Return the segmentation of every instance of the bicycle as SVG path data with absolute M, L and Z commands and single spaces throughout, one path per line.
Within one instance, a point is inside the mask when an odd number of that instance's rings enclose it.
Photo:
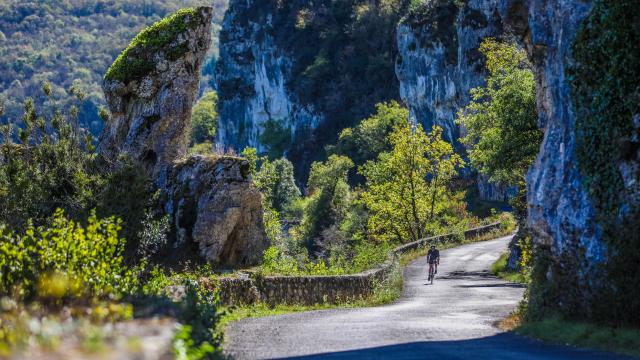
M 434 264 L 436 263 L 429 263 L 429 267 L 428 282 L 429 280 L 430 284 L 433 284 L 433 282 L 435 274 L 435 268 Z

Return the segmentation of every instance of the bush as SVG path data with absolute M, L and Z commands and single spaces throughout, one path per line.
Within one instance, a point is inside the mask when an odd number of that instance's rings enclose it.
M 23 235 L 17 235 L 0 228 L 0 294 L 12 295 L 25 299 L 31 298 L 35 295 L 49 296 L 54 295 L 59 298 L 83 295 L 94 297 L 119 296 L 135 288 L 136 282 L 131 271 L 124 266 L 122 254 L 126 240 L 118 237 L 121 222 L 113 218 L 98 220 L 94 213 L 88 218 L 86 227 L 64 217 L 63 210 L 57 210 L 52 219 L 52 226 L 36 228 L 31 224 Z

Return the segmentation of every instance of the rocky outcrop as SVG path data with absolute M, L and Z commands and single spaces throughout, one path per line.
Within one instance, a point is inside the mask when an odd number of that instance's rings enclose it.
M 588 302 L 593 295 L 590 278 L 596 279 L 594 275 L 605 260 L 606 246 L 601 239 L 601 231 L 598 227 L 593 206 L 583 183 L 584 179 L 578 169 L 575 151 L 575 129 L 576 115 L 572 103 L 571 87 L 568 81 L 567 72 L 572 63 L 572 48 L 579 26 L 589 13 L 591 5 L 585 2 L 572 0 L 551 2 L 533 0 L 529 1 L 505 1 L 502 10 L 508 24 L 519 34 L 533 64 L 537 85 L 539 124 L 545 133 L 539 156 L 527 176 L 528 190 L 528 223 L 535 242 L 549 249 L 552 258 L 547 274 L 548 281 L 557 281 L 563 267 L 571 269 L 573 278 L 564 299 L 561 293 L 559 302 L 575 305 L 576 297 Z
M 103 156 L 114 160 L 124 152 L 146 169 L 161 191 L 165 202 L 164 208 L 171 221 L 174 248 L 183 250 L 178 253 L 193 256 L 188 249 L 196 248 L 199 255 L 215 266 L 241 266 L 258 263 L 268 243 L 262 220 L 261 195 L 252 184 L 247 161 L 239 158 L 194 156 L 185 157 L 191 118 L 191 109 L 198 91 L 200 68 L 210 43 L 211 9 L 207 7 L 182 10 L 143 31 L 114 63 L 105 77 L 104 90 L 112 117 L 105 125 L 99 147 Z
M 261 193 L 252 185 L 249 162 L 245 159 L 227 156 L 208 156 L 196 155 L 175 163 L 169 175 L 166 190 L 167 201 L 165 205 L 166 213 L 170 215 L 176 234 L 175 247 L 184 247 L 190 242 L 197 243 L 199 254 L 213 264 L 235 267 L 256 264 L 261 260 L 263 252 L 269 244 L 264 229 L 262 216 Z
M 396 73 L 400 83 L 400 94 L 410 111 L 411 120 L 422 124 L 425 129 L 430 129 L 434 124 L 444 129 L 443 137 L 450 142 L 457 143 L 460 136 L 460 130 L 455 121 L 458 110 L 467 105 L 470 100 L 469 91 L 473 88 L 483 85 L 485 76 L 484 59 L 478 49 L 482 40 L 487 37 L 501 37 L 503 28 L 495 0 L 470 0 L 461 5 L 456 2 L 445 0 L 435 0 L 423 5 L 410 14 L 398 27 L 397 38 L 399 57 L 396 63 Z
M 216 71 L 216 78 L 219 94 L 219 126 L 217 132 L 217 142 L 240 151 L 247 146 L 256 147 L 260 153 L 269 150 L 259 139 L 268 121 L 276 122 L 284 131 L 288 132 L 291 142 L 315 129 L 324 120 L 324 116 L 316 111 L 312 105 L 302 104 L 297 95 L 288 88 L 288 83 L 293 80 L 291 73 L 294 61 L 282 46 L 277 45 L 270 31 L 273 27 L 269 20 L 262 24 L 260 16 L 251 17 L 256 13 L 258 8 L 272 6 L 251 0 L 247 1 L 232 1 L 224 19 L 220 42 L 220 59 Z M 274 16 L 270 14 L 266 17 L 270 19 Z
M 141 32 L 113 64 L 104 78 L 103 89 L 111 115 L 104 128 L 100 141 L 101 154 L 113 158 L 122 153 L 129 154 L 149 171 L 161 187 L 166 182 L 166 170 L 171 167 L 174 160 L 185 155 L 187 148 L 187 135 L 190 128 L 191 108 L 196 99 L 200 78 L 200 69 L 211 41 L 211 30 L 212 8 L 203 7 L 191 10 L 183 10 Z

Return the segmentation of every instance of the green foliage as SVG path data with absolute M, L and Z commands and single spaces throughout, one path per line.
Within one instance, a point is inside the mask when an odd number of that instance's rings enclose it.
M 195 8 L 180 9 L 172 15 L 168 16 L 143 30 L 134 38 L 126 49 L 119 55 L 105 74 L 105 80 L 114 80 L 122 82 L 126 84 L 134 80 L 139 80 L 155 69 L 155 63 L 150 59 L 145 58 L 143 54 L 153 53 L 159 50 L 164 50 L 166 58 L 171 61 L 174 61 L 181 57 L 189 48 L 183 44 L 174 44 L 171 48 L 167 47 L 172 44 L 177 40 L 179 35 L 191 28 L 198 25 L 202 20 L 199 14 Z
M 30 218 L 39 225 L 57 208 L 61 208 L 72 217 L 86 217 L 88 209 L 95 207 L 94 194 L 94 185 L 102 181 L 96 170 L 95 156 L 92 152 L 92 138 L 74 125 L 77 119 L 72 112 L 66 114 L 56 111 L 51 114 L 40 113 L 30 98 L 24 103 L 24 112 L 21 123 L 12 123 L 2 126 L 3 139 L 0 145 L 0 220 L 15 229 L 23 229 Z M 17 130 L 16 144 L 12 134 Z
M 309 249 L 316 250 L 315 240 L 319 237 L 322 231 L 334 224 L 339 223 L 345 215 L 351 201 L 351 191 L 347 181 L 348 172 L 354 165 L 350 159 L 343 156 L 331 155 L 326 162 L 314 162 L 311 167 L 310 177 L 307 184 L 309 196 L 304 205 L 304 213 L 300 227 L 302 236 L 306 241 Z
M 293 164 L 285 158 L 282 158 L 271 161 L 265 159 L 255 177 L 255 185 L 263 194 L 266 205 L 279 213 L 283 212 L 292 202 L 297 200 L 301 195 L 300 191 L 296 185 L 293 172 Z
M 250 172 L 252 176 L 255 176 L 257 172 L 257 164 L 258 160 L 257 149 L 252 147 L 247 147 L 241 152 L 241 156 L 247 160 L 249 162 Z
M 129 250 L 136 249 L 135 239 L 145 214 L 145 210 L 152 202 L 152 184 L 146 173 L 126 156 L 121 157 L 116 164 L 109 164 L 109 170 L 95 152 L 92 137 L 76 125 L 77 118 L 73 115 L 55 111 L 51 114 L 39 111 L 31 100 L 27 100 L 21 122 L 2 126 L 3 141 L 0 145 L 0 221 L 15 230 L 24 230 L 30 218 L 36 226 L 45 224 L 46 220 L 58 207 L 73 219 L 86 219 L 91 209 L 95 209 L 100 217 L 116 216 L 125 219 L 123 235 L 130 240 L 127 245 Z M 83 98 L 83 94 L 76 90 L 76 98 Z M 10 136 L 17 129 L 18 137 Z
M 98 220 L 94 214 L 88 218 L 86 227 L 64 217 L 63 210 L 57 210 L 52 220 L 51 228 L 29 226 L 24 234 L 14 234 L 0 227 L 0 285 L 0 293 L 4 295 L 15 295 L 28 299 L 35 295 L 63 298 L 69 296 L 85 295 L 101 297 L 109 295 L 120 295 L 135 286 L 135 280 L 123 264 L 122 253 L 124 249 L 125 240 L 117 236 L 121 223 L 113 218 Z
M 526 217 L 526 186 L 525 179 L 526 173 L 538 154 L 543 135 L 537 124 L 537 118 L 534 77 L 524 50 L 518 49 L 516 45 L 499 42 L 493 39 L 485 39 L 479 49 L 487 57 L 486 66 L 488 73 L 485 86 L 476 88 L 471 91 L 472 101 L 467 107 L 459 111 L 457 121 L 467 129 L 467 135 L 460 140 L 467 146 L 471 165 L 481 173 L 487 175 L 492 182 L 519 187 L 520 193 L 512 202 L 520 218 Z
M 329 149 L 329 152 L 349 157 L 358 165 L 364 164 L 366 161 L 375 159 L 380 153 L 390 151 L 392 146 L 389 140 L 389 136 L 396 127 L 406 124 L 409 118 L 409 111 L 394 100 L 388 103 L 381 103 L 376 105 L 376 113 L 361 122 L 354 128 L 346 128 L 340 134 L 337 144 L 333 147 Z
M 441 138 L 442 130 L 435 126 L 430 134 L 425 134 L 420 124 L 413 130 L 408 124 L 398 128 L 389 136 L 394 150 L 380 154 L 377 161 L 369 161 L 359 170 L 366 178 L 366 189 L 362 196 L 364 202 L 370 211 L 369 226 L 370 235 L 382 240 L 393 240 L 401 242 L 415 241 L 438 232 L 446 223 L 445 215 L 452 207 L 459 206 L 447 189 L 447 185 L 463 162 L 459 156 L 453 153 L 452 146 Z
M 578 33 L 573 48 L 575 62 L 570 74 L 576 117 L 575 129 L 576 139 L 575 152 L 579 168 L 596 213 L 596 219 L 603 232 L 603 238 L 609 247 L 609 260 L 606 265 L 606 273 L 609 281 L 604 290 L 598 290 L 601 296 L 594 300 L 595 306 L 593 317 L 606 322 L 639 325 L 638 318 L 627 315 L 640 312 L 640 304 L 637 300 L 640 295 L 640 279 L 634 270 L 640 261 L 640 236 L 637 230 L 640 216 L 640 204 L 638 200 L 638 186 L 631 184 L 640 178 L 637 168 L 633 171 L 633 164 L 640 162 L 639 130 L 633 119 L 640 114 L 640 49 L 636 45 L 640 40 L 640 15 L 637 10 L 637 3 L 633 1 L 621 1 L 611 2 L 596 0 L 593 4 L 593 9 Z
M 216 109 L 218 99 L 216 91 L 211 91 L 204 94 L 202 98 L 197 102 L 192 111 L 191 123 L 190 146 L 212 140 L 215 135 L 218 121 L 218 114 Z
M 50 110 L 54 107 L 65 109 L 70 107 L 69 89 L 75 80 L 83 83 L 87 101 L 79 108 L 78 123 L 96 136 L 102 130 L 102 122 L 95 110 L 105 103 L 101 88 L 103 76 L 116 57 L 141 30 L 180 8 L 204 5 L 215 7 L 212 31 L 212 45 L 202 72 L 202 82 L 205 89 L 212 87 L 213 64 L 217 55 L 217 37 L 228 0 L 156 0 L 134 1 L 117 0 L 103 1 L 68 1 L 42 0 L 37 2 L 25 1 L 0 1 L 0 30 L 6 37 L 0 48 L 0 98 L 7 98 L 6 117 L 0 116 L 0 123 L 20 116 L 22 105 L 27 96 L 33 96 L 36 107 Z M 39 90 L 44 81 L 50 81 L 52 98 L 34 96 Z
M 284 126 L 281 120 L 276 120 L 270 119 L 264 123 L 262 132 L 259 137 L 259 142 L 268 148 L 268 156 L 272 159 L 281 157 L 291 144 L 291 133 L 290 128 Z

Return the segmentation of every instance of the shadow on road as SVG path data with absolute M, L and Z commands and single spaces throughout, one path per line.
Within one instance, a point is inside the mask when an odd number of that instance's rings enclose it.
M 488 337 L 467 340 L 449 341 L 417 342 L 402 344 L 346 351 L 333 352 L 297 357 L 291 357 L 286 359 L 425 359 L 429 358 L 440 359 L 507 359 L 511 360 L 542 359 L 596 359 L 600 360 L 615 359 L 632 359 L 609 353 L 578 349 L 561 346 L 548 345 L 509 333 L 503 333 Z
M 519 288 L 525 288 L 526 286 L 522 284 L 514 283 L 494 283 L 492 284 L 484 284 L 462 285 L 458 285 L 455 287 L 464 288 L 494 288 L 498 287 Z
M 439 277 L 441 279 L 459 280 L 460 279 L 487 279 L 491 278 L 495 279 L 496 278 L 493 274 L 488 271 L 455 271 L 448 273 Z

